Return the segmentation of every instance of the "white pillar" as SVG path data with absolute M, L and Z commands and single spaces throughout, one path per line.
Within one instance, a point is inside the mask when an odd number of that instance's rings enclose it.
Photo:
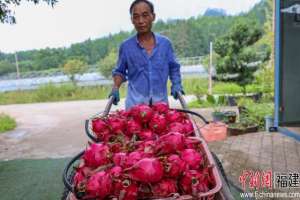
M 211 96 L 212 94 L 212 72 L 213 62 L 212 64 L 213 60 L 213 44 L 214 43 L 210 42 L 210 61 L 209 68 L 208 73 L 209 71 L 208 75 L 209 81 L 208 88 L 208 92 Z
M 17 52 L 15 52 L 15 59 L 16 67 L 17 79 L 21 78 L 20 77 L 19 68 L 18 61 Z

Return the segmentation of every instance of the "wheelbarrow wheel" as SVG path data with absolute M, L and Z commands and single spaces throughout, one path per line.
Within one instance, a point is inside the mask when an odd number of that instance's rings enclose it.
M 61 200 L 69 200 L 68 197 L 70 192 L 68 188 L 66 187 L 64 187 L 64 190 L 62 194 Z M 72 183 L 73 181 L 73 176 L 74 178 L 76 171 L 74 167 L 68 176 L 68 178 L 67 178 L 69 183 Z

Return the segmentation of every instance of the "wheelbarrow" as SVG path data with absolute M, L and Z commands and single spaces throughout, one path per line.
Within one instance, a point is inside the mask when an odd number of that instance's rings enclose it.
M 235 190 L 237 192 L 243 192 L 240 188 L 234 185 L 228 180 L 222 165 L 219 159 L 214 153 L 209 151 L 208 146 L 201 134 L 200 129 L 196 124 L 194 117 L 199 119 L 205 124 L 210 123 L 200 114 L 189 110 L 185 101 L 182 95 L 178 93 L 179 100 L 182 107 L 182 109 L 174 109 L 180 112 L 187 113 L 192 121 L 194 128 L 195 137 L 200 141 L 201 145 L 202 151 L 205 152 L 207 164 L 210 166 L 210 172 L 213 176 L 215 180 L 215 185 L 208 193 L 199 193 L 198 197 L 187 195 L 180 196 L 179 194 L 166 198 L 160 200 L 189 200 L 193 199 L 206 200 L 233 200 L 235 199 L 232 194 L 232 190 Z M 67 164 L 63 172 L 63 182 L 65 187 L 61 200 L 70 200 L 74 199 L 76 191 L 72 182 L 75 174 L 75 170 L 74 166 L 79 162 L 84 153 L 84 150 L 70 160 Z M 89 138 L 94 142 L 100 142 L 94 134 L 92 130 L 91 124 L 92 120 L 96 118 L 100 118 L 104 117 L 108 115 L 111 109 L 114 98 L 110 97 L 104 111 L 96 114 L 90 118 L 86 120 L 85 125 L 86 133 Z

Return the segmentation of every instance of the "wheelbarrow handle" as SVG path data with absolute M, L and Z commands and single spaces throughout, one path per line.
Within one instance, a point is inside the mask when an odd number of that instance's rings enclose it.
M 177 91 L 177 96 L 183 109 L 189 110 L 188 109 L 188 107 L 186 102 L 182 94 L 182 93 Z
M 105 116 L 109 114 L 107 113 L 109 113 L 112 106 L 113 102 L 115 98 L 116 97 L 110 96 L 108 100 L 108 102 L 103 112 L 104 117 Z

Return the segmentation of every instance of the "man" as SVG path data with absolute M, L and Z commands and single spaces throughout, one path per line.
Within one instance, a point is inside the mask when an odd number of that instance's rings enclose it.
M 171 89 L 171 95 L 177 100 L 177 92 L 184 94 L 181 82 L 180 67 L 179 63 L 176 60 L 171 42 L 165 37 L 151 31 L 153 21 L 155 20 L 155 16 L 153 4 L 147 0 L 135 0 L 130 7 L 131 20 L 137 32 L 137 34 L 123 42 L 120 46 L 119 51 L 119 56 L 116 68 L 112 72 L 114 84 L 110 96 L 114 96 L 114 104 L 116 105 L 120 99 L 119 94 L 119 89 L 122 83 L 128 80 L 128 91 L 126 101 L 126 110 L 137 104 L 163 101 L 168 102 L 167 86 L 168 76 L 172 82 Z

